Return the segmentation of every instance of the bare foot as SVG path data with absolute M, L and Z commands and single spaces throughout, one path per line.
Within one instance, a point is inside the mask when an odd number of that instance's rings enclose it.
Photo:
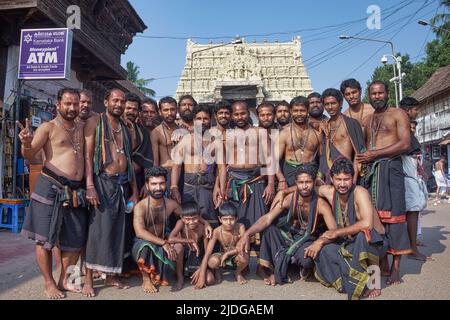
M 387 281 L 386 282 L 387 285 L 395 285 L 399 284 L 403 282 L 400 277 L 400 275 L 398 271 L 391 271 L 391 273 Z
M 129 286 L 124 284 L 115 277 L 108 276 L 105 281 L 105 285 L 110 286 L 114 286 L 118 288 L 119 289 L 127 289 L 131 287 Z
M 142 287 L 145 293 L 157 293 L 158 291 L 158 290 L 154 285 L 150 279 L 151 278 L 145 277 L 143 281 Z
M 70 283 L 68 284 L 66 279 L 59 283 L 58 284 L 58 289 L 59 289 L 63 291 L 68 291 L 74 293 L 81 293 L 82 291 L 82 289 L 80 285 L 75 283 L 75 284 Z
M 265 284 L 267 285 L 271 285 L 270 284 L 269 276 L 261 265 L 259 265 L 257 266 L 256 275 L 258 276 L 262 279 L 263 279 Z
M 176 283 L 175 286 L 172 287 L 172 291 L 178 291 L 182 289 L 184 285 L 184 278 L 182 277 L 180 278 L 178 278 Z
M 52 282 L 45 283 L 45 293 L 49 299 L 61 299 L 65 298 L 65 297 L 64 293 L 57 288 L 56 284 L 52 281 Z
M 417 251 L 418 252 L 416 252 L 409 254 L 408 253 L 408 258 L 411 259 L 422 261 L 433 261 L 435 260 L 431 257 L 428 257 L 421 253 Z
M 366 289 L 366 290 L 363 295 L 363 297 L 369 298 L 373 298 L 377 297 L 381 295 L 381 289 Z
M 96 296 L 93 286 L 90 284 L 85 283 L 82 290 L 81 294 L 86 297 L 91 298 Z
M 268 278 L 267 277 L 268 282 L 269 283 L 265 282 L 267 285 L 274 286 L 276 285 L 276 282 L 274 273 L 270 274 Z
M 244 278 L 245 277 L 241 274 L 236 274 L 236 278 L 237 282 L 241 285 L 243 285 L 249 282 Z

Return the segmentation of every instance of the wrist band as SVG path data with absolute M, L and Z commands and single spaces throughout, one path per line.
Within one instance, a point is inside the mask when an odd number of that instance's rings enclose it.
M 174 185 L 176 186 L 170 186 L 170 190 L 177 189 L 179 189 L 178 186 Z

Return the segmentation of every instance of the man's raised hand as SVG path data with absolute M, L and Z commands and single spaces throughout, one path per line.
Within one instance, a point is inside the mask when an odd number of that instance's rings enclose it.
M 33 132 L 29 119 L 27 119 L 29 118 L 25 119 L 25 127 L 18 121 L 16 122 L 20 130 L 19 134 L 19 138 L 21 142 L 21 143 L 25 144 L 30 145 L 33 139 Z

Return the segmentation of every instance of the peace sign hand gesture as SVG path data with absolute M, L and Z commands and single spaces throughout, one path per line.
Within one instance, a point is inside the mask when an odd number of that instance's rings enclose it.
M 18 121 L 16 122 L 20 130 L 19 137 L 20 140 L 22 144 L 29 146 L 30 146 L 33 139 L 33 131 L 31 127 L 29 119 L 27 117 L 25 127 Z

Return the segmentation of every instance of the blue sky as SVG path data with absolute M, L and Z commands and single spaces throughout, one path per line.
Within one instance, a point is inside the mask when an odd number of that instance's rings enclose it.
M 363 86 L 370 77 L 375 67 L 380 66 L 381 55 L 391 52 L 389 46 L 373 42 L 350 40 L 343 41 L 338 39 L 339 34 L 345 34 L 393 41 L 397 52 L 407 53 L 416 61 L 424 58 L 426 41 L 434 40 L 434 35 L 429 28 L 418 24 L 417 20 L 430 18 L 437 12 L 439 0 L 398 0 L 394 1 L 382 0 L 345 0 L 341 1 L 325 0 L 308 1 L 242 0 L 166 0 L 162 1 L 130 0 L 131 3 L 148 27 L 144 33 L 139 35 L 147 37 L 135 37 L 133 42 L 122 59 L 122 66 L 131 59 L 140 67 L 141 76 L 145 78 L 157 78 L 150 85 L 156 92 L 156 98 L 175 94 L 178 78 L 185 64 L 186 40 L 153 38 L 161 36 L 186 38 L 193 37 L 203 37 L 207 39 L 193 39 L 200 43 L 208 43 L 208 38 L 220 37 L 213 42 L 218 44 L 221 39 L 229 42 L 234 35 L 260 35 L 272 33 L 289 33 L 264 36 L 245 36 L 245 42 L 262 42 L 265 37 L 269 43 L 277 39 L 281 42 L 288 41 L 298 34 L 301 38 L 303 59 L 314 90 L 320 92 L 329 87 L 337 87 L 344 78 L 353 77 L 359 80 Z M 381 29 L 368 29 L 365 22 L 370 15 L 366 12 L 369 5 L 378 5 L 381 10 Z

